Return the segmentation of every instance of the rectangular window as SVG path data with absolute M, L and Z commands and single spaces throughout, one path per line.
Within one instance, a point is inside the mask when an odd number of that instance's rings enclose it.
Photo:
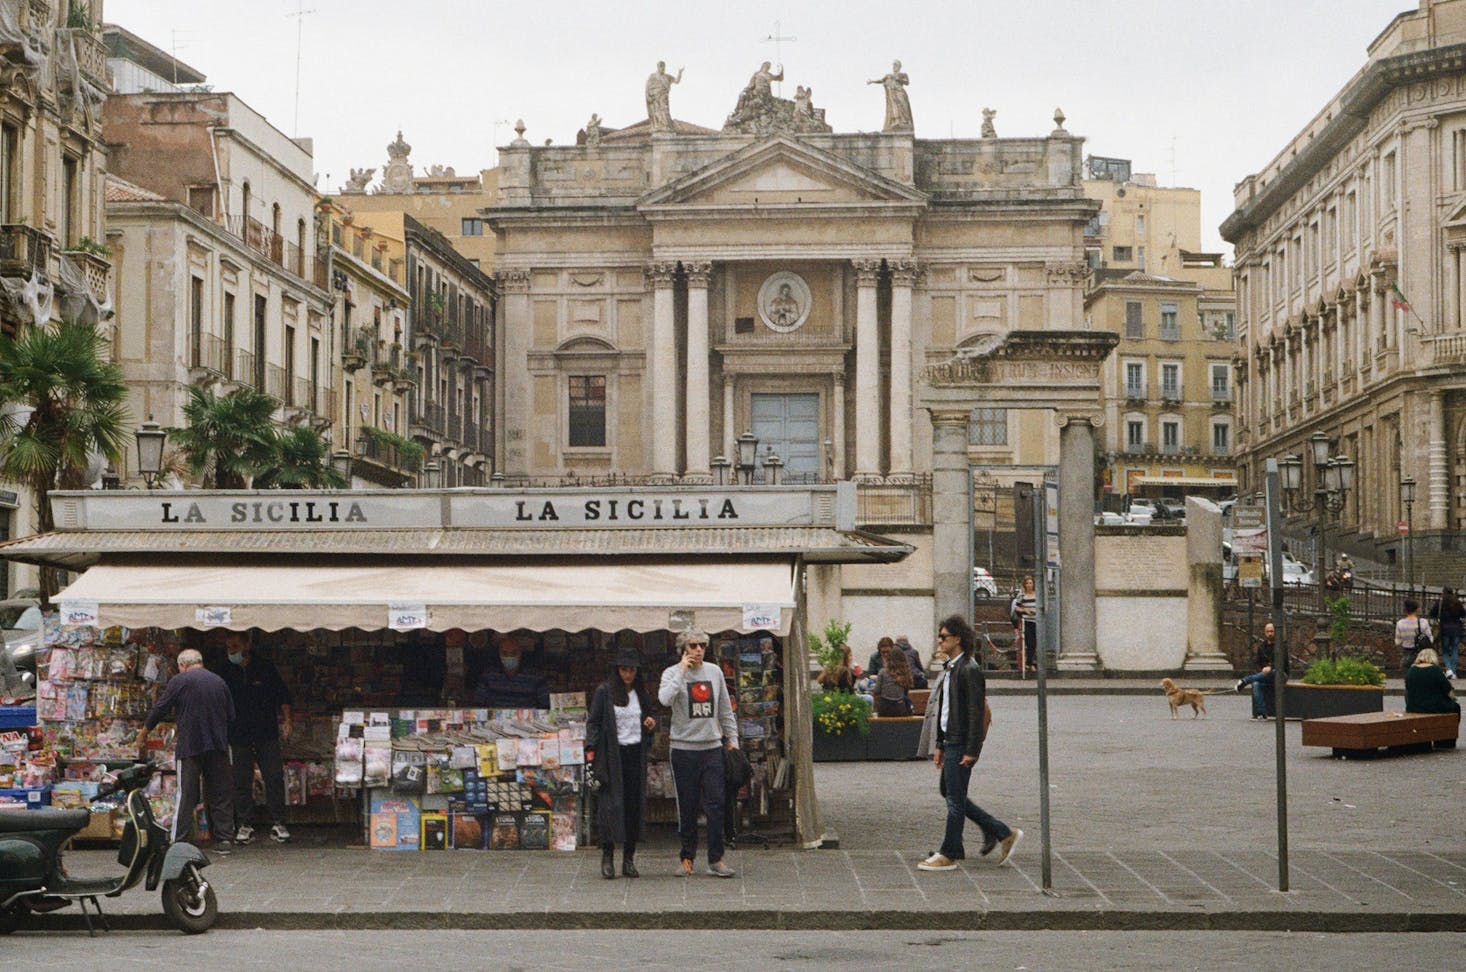
M 19 135 L 17 127 L 7 124 L 0 127 L 0 223 L 10 223 L 16 221 L 11 217 L 18 209 L 15 200 L 16 177 L 19 152 Z
M 1135 217 L 1135 230 L 1137 237 L 1143 237 L 1145 233 L 1145 216 L 1140 214 Z
M 1134 399 L 1143 399 L 1145 395 L 1144 367 L 1142 363 L 1136 362 L 1126 362 L 1125 367 L 1125 393 L 1127 398 Z
M 78 241 L 79 219 L 79 162 L 74 158 L 68 156 L 63 158 L 62 164 L 61 207 L 59 233 L 60 241 L 63 247 L 75 245 Z
M 1146 252 L 1144 246 L 1138 246 L 1136 252 L 1136 262 L 1139 270 L 1144 271 L 1146 270 Z
M 1007 410 L 1003 408 L 993 408 L 979 407 L 972 410 L 969 422 L 969 444 L 975 446 L 1006 446 L 1008 442 L 1008 427 Z
M 204 280 L 193 275 L 190 279 L 189 301 L 191 360 L 192 367 L 198 368 L 204 365 L 203 339 L 204 295 Z
M 1175 421 L 1164 421 L 1162 425 L 1162 450 L 1167 453 L 1174 453 L 1179 451 L 1180 445 L 1180 423 Z
M 1212 363 L 1210 367 L 1211 387 L 1211 394 L 1213 402 L 1231 402 L 1230 365 L 1223 363 Z
M 1143 448 L 1144 436 L 1144 422 L 1137 420 L 1131 420 L 1126 422 L 1126 444 L 1128 449 L 1135 451 Z
M 1129 262 L 1133 260 L 1133 248 L 1129 246 L 1114 246 L 1112 251 L 1113 255 L 1114 262 Z
M 1347 252 L 1354 248 L 1357 230 L 1358 208 L 1356 192 L 1351 191 L 1346 195 L 1345 211 L 1343 225 L 1344 241 L 1344 248 Z
M 1137 339 L 1144 337 L 1143 304 L 1138 301 L 1125 301 L 1125 337 Z
M 236 299 L 233 293 L 226 292 L 223 297 L 222 325 L 223 329 L 222 342 L 223 353 L 222 370 L 226 377 L 233 378 L 233 366 L 235 323 L 235 303 Z
M 1176 304 L 1162 303 L 1160 314 L 1160 337 L 1164 340 L 1176 341 L 1180 339 L 1178 316 L 1178 308 Z
M 461 236 L 483 236 L 483 219 L 474 217 L 476 218 L 462 218 L 461 223 Z
M 604 447 L 606 443 L 606 377 L 598 376 L 570 376 L 568 409 L 569 421 L 569 447 Z
M 1228 423 L 1220 422 L 1212 425 L 1212 453 L 1219 455 L 1224 455 L 1230 453 L 1230 427 Z
M 1162 363 L 1161 368 L 1162 398 L 1169 401 L 1179 401 L 1181 396 L 1180 365 L 1176 363 Z
M 1396 155 L 1391 151 L 1382 161 L 1380 189 L 1382 204 L 1382 211 L 1392 210 L 1395 206 L 1396 192 L 1395 180 L 1396 176 Z

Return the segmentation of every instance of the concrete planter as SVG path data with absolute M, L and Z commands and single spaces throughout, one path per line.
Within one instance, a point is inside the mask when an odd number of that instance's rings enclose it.
M 870 721 L 870 734 L 864 737 L 852 729 L 839 736 L 832 736 L 817 730 L 813 734 L 813 761 L 859 761 L 872 760 L 893 761 L 915 759 L 923 719 L 917 717 L 874 719 Z
M 1340 685 L 1312 685 L 1301 682 L 1291 681 L 1285 684 L 1286 705 L 1286 719 L 1311 719 L 1383 711 L 1383 687 Z M 1266 696 L 1266 714 L 1271 717 L 1275 715 L 1273 694 L 1269 691 Z

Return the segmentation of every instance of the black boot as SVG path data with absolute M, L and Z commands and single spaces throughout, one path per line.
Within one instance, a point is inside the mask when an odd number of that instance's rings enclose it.
M 623 852 L 622 874 L 628 878 L 639 878 L 639 872 L 634 861 L 635 849 L 635 844 L 629 843 L 625 845 Z
M 601 872 L 604 878 L 609 879 L 614 879 L 616 875 L 614 863 L 614 845 L 605 845 L 603 848 L 603 855 L 601 867 Z

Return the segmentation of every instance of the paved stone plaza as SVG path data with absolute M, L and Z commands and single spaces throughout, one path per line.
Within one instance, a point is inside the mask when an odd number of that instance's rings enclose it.
M 703 928 L 1227 928 L 1373 931 L 1466 930 L 1466 854 L 1458 811 L 1466 783 L 1466 751 L 1345 762 L 1300 746 L 1298 725 L 1288 725 L 1293 892 L 1276 893 L 1272 724 L 1250 721 L 1245 698 L 1227 693 L 1209 698 L 1210 719 L 1173 721 L 1158 690 L 1152 695 L 1057 695 L 1050 700 L 1055 897 L 1042 895 L 1033 696 L 997 695 L 993 733 L 972 792 L 981 804 L 1028 834 L 1008 869 L 975 858 L 956 874 L 920 873 L 914 865 L 939 840 L 941 807 L 932 770 L 924 762 L 819 764 L 817 774 L 822 812 L 841 843 L 837 850 L 743 849 L 729 855 L 740 876 L 731 881 L 674 877 L 675 839 L 663 830 L 639 856 L 644 878 L 602 880 L 597 853 L 375 853 L 341 846 L 306 828 L 293 846 L 257 845 L 241 849 L 208 871 L 218 890 L 222 928 L 467 928 L 680 927 L 692 911 Z M 119 927 L 163 927 L 156 895 L 133 893 L 106 906 Z M 89 850 L 70 857 L 79 874 L 109 867 L 113 853 Z M 47 926 L 76 926 L 78 914 L 49 917 Z

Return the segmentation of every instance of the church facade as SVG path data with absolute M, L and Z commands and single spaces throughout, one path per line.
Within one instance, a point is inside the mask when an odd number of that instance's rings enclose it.
M 504 418 L 494 463 L 508 484 L 583 481 L 713 482 L 737 459 L 739 438 L 751 433 L 759 442 L 754 481 L 776 473 L 764 462 L 774 453 L 782 482 L 858 481 L 864 521 L 908 533 L 918 555 L 865 579 L 859 566 L 812 578 L 811 613 L 855 620 L 857 645 L 898 629 L 918 638 L 933 630 L 932 519 L 933 420 L 922 400 L 923 372 L 964 353 L 990 349 L 1011 332 L 1083 329 L 1084 228 L 1099 206 L 1086 198 L 1081 171 L 1082 139 L 1065 130 L 1060 112 L 1049 135 L 1030 138 L 923 139 L 916 136 L 900 67 L 886 78 L 886 131 L 854 134 L 835 132 L 802 86 L 791 102 L 769 93 L 767 64 L 750 82 L 720 131 L 673 120 L 665 102 L 674 79 L 660 69 L 647 81 L 648 120 L 616 131 L 593 119 L 574 146 L 532 146 L 522 135 L 501 151 L 496 201 L 483 214 L 495 236 L 500 322 L 499 412 Z M 968 438 L 972 465 L 1042 467 L 1057 462 L 1059 431 L 1050 412 L 984 409 L 982 434 Z

